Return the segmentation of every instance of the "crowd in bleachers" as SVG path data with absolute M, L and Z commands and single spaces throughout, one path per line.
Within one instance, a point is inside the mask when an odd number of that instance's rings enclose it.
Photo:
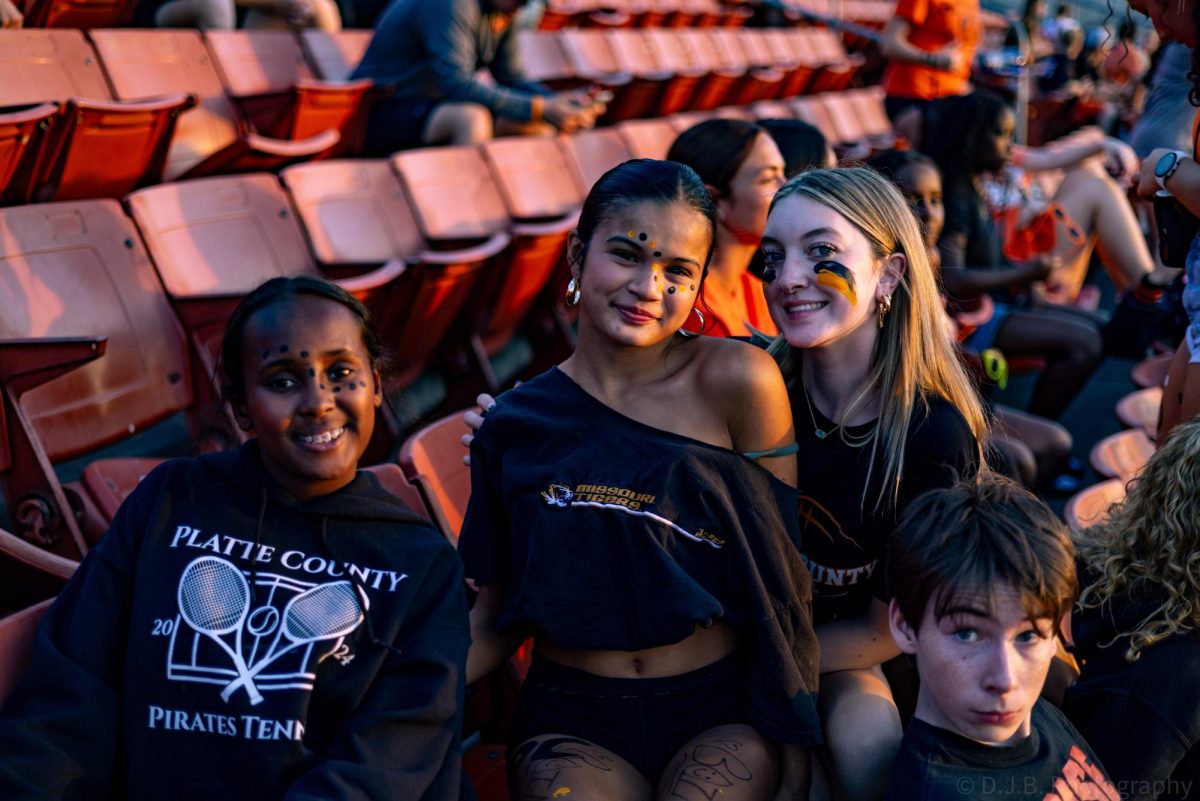
M 1195 493 L 1200 484 L 1200 167 L 1196 166 L 1198 0 L 1132 0 L 1130 13 L 1088 29 L 1069 4 L 1031 0 L 1007 17 L 967 0 L 283 0 L 0 0 L 0 704 L 0 798 L 853 799 L 1200 797 L 1200 586 Z M 1092 399 L 1097 374 L 1133 365 L 1129 392 L 1111 409 Z M 1122 431 L 1098 438 L 1066 412 L 1119 419 Z

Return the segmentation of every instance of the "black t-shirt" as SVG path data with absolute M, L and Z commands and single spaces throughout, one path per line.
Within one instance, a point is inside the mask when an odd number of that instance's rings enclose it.
M 1118 634 L 1130 630 L 1157 609 L 1163 596 L 1152 591 L 1115 600 L 1101 609 L 1091 608 L 1073 613 L 1072 627 L 1078 655 L 1084 660 L 1081 675 L 1065 696 L 1064 711 L 1092 745 L 1127 800 L 1200 798 L 1200 636 L 1195 632 L 1174 635 L 1142 651 L 1139 659 L 1131 664 L 1124 659 L 1129 639 Z
M 977 443 L 965 420 L 955 407 L 940 397 L 928 397 L 928 405 L 917 401 L 909 431 L 897 502 L 874 508 L 882 484 L 885 456 L 881 445 L 876 452 L 874 441 L 852 448 L 834 431 L 822 439 L 817 436 L 812 420 L 823 430 L 830 431 L 835 425 L 807 403 L 800 386 L 790 389 L 793 418 L 799 445 L 798 480 L 802 555 L 813 578 L 813 619 L 816 624 L 865 614 L 872 596 L 886 600 L 880 561 L 898 517 L 910 501 L 927 490 L 949 486 L 959 478 L 973 474 L 978 466 Z M 868 425 L 846 428 L 848 440 L 857 441 L 872 428 Z M 864 494 L 868 474 L 871 481 Z
M 945 196 L 945 223 L 938 244 L 944 267 L 996 269 L 1004 265 L 1002 243 L 993 218 L 984 200 L 974 188 L 968 185 L 956 186 L 947 184 Z
M 469 579 L 505 587 L 500 629 L 544 636 L 566 649 L 632 651 L 676 643 L 718 619 L 739 629 L 748 654 L 751 723 L 768 738 L 801 744 L 821 742 L 814 697 L 818 650 L 811 622 L 811 581 L 796 549 L 795 490 L 741 454 L 645 425 L 615 411 L 586 392 L 565 373 L 555 368 L 499 397 L 471 446 L 472 492 L 458 547 Z
M 905 732 L 899 753 L 893 765 L 885 801 L 955 801 L 1021 799 L 1040 801 L 1075 801 L 1083 799 L 1119 800 L 1119 795 L 1089 746 L 1058 709 L 1044 700 L 1039 700 L 1032 711 L 1032 730 L 1030 736 L 1011 746 L 986 745 L 914 718 Z

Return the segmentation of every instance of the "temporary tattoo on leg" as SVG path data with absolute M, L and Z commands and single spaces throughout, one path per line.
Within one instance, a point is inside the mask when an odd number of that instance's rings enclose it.
M 534 739 L 521 744 L 510 756 L 509 764 L 516 773 L 516 788 L 520 794 L 515 801 L 541 801 L 566 795 L 571 791 L 558 779 L 563 770 L 584 767 L 607 773 L 613 770 L 612 760 L 598 748 L 584 740 L 568 737 L 551 737 L 542 740 Z
M 829 287 L 842 294 L 850 301 L 851 305 L 856 305 L 857 300 L 854 275 L 846 266 L 834 261 L 821 261 L 813 268 L 816 275 L 816 283 L 823 286 Z
M 749 766 L 736 755 L 745 745 L 740 741 L 730 737 L 713 742 L 702 743 L 690 751 L 680 754 L 671 765 L 666 775 L 670 777 L 665 785 L 668 789 L 668 798 L 689 801 L 711 801 L 729 789 L 753 781 L 754 776 Z

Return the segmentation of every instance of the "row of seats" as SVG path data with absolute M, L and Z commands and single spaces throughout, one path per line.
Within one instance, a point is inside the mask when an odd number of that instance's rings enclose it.
M 343 64 L 369 41 L 369 31 L 335 34 L 223 31 L 204 34 L 189 30 L 91 30 L 86 37 L 76 30 L 0 30 L 0 110 L 0 144 L 0 203 L 122 196 L 136 188 L 168 179 L 278 168 L 300 160 L 354 151 L 361 133 L 370 81 L 345 82 Z M 327 69 L 339 77 L 326 80 Z
M 713 29 L 648 28 L 599 31 L 578 29 L 556 31 L 522 32 L 518 42 L 521 59 L 529 76 L 561 90 L 594 85 L 614 94 L 602 123 L 666 115 L 687 110 L 703 110 L 847 88 L 863 63 L 862 55 L 847 53 L 837 34 L 823 28 Z
M 740 27 L 754 15 L 749 7 L 732 2 L 724 4 L 716 0 L 549 0 L 539 23 L 541 30 L 557 30 L 569 27 L 601 28 L 652 27 L 693 28 L 712 27 Z M 803 15 L 817 15 L 842 18 L 860 24 L 881 26 L 895 13 L 895 0 L 806 0 L 806 2 L 781 4 L 788 17 L 797 18 Z

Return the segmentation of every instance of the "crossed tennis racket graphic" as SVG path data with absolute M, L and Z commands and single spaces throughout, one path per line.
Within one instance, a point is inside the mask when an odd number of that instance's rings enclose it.
M 243 655 L 242 632 L 252 602 L 249 584 L 244 573 L 231 563 L 218 557 L 202 556 L 188 564 L 180 579 L 177 595 L 181 616 L 191 628 L 210 639 L 230 657 L 238 675 L 220 693 L 226 703 L 238 689 L 245 688 L 251 704 L 256 705 L 264 700 L 255 683 L 255 677 L 282 657 L 298 648 L 324 640 L 339 638 L 348 634 L 360 625 L 364 618 L 364 602 L 353 584 L 346 580 L 316 585 L 292 597 L 285 606 L 273 641 L 263 657 L 248 666 Z M 232 647 L 224 638 L 235 632 Z

